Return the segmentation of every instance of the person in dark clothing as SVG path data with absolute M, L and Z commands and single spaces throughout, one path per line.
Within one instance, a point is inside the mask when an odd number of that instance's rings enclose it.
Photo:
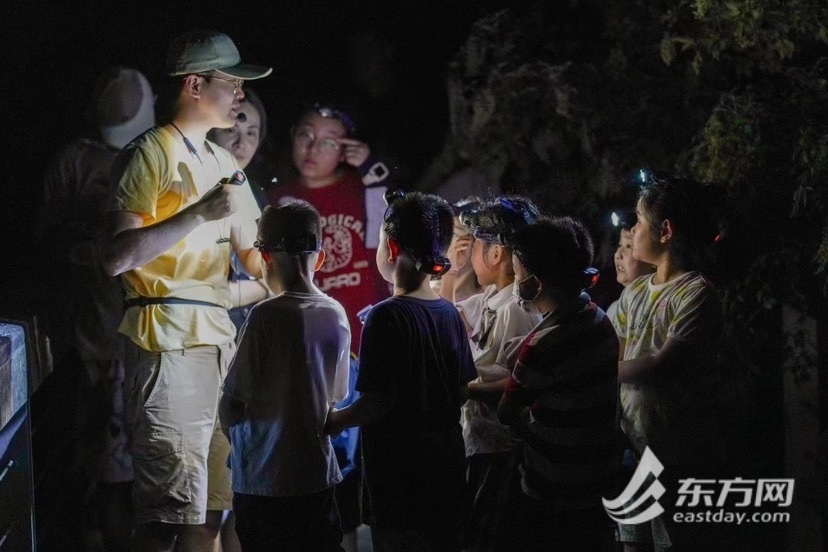
M 333 434 L 345 427 L 360 425 L 363 429 L 366 478 L 374 511 L 374 543 L 376 550 L 460 550 L 460 535 L 468 501 L 464 473 L 464 446 L 459 418 L 468 382 L 477 377 L 464 325 L 454 305 L 430 289 L 429 275 L 447 270 L 450 265 L 442 255 L 453 235 L 453 214 L 447 203 L 436 196 L 410 192 L 392 201 L 383 219 L 376 263 L 385 280 L 394 285 L 394 295 L 370 309 L 363 329 L 357 390 L 363 393 L 350 407 L 330 411 L 327 430 Z M 400 466 L 417 466 L 406 470 Z
M 501 548 L 528 551 L 555 550 L 601 552 L 613 550 L 614 528 L 602 505 L 601 498 L 611 492 L 615 468 L 620 461 L 616 453 L 616 369 L 618 357 L 618 340 L 609 319 L 583 290 L 591 285 L 595 275 L 590 268 L 593 255 L 592 240 L 582 225 L 569 218 L 544 218 L 515 232 L 512 241 L 515 272 L 515 296 L 525 310 L 543 313 L 543 319 L 524 339 L 498 409 L 501 423 L 521 427 L 525 450 L 521 464 L 521 489 L 509 514 L 514 516 L 508 545 Z

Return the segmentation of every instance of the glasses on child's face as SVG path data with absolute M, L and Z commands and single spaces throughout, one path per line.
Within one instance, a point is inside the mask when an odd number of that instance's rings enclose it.
M 215 75 L 209 74 L 199 74 L 202 76 L 209 82 L 209 80 L 214 79 L 232 83 L 234 87 L 233 92 L 235 95 L 238 91 L 243 89 L 244 83 L 244 79 L 227 78 Z
M 341 148 L 340 144 L 333 138 L 323 138 L 317 137 L 310 129 L 299 129 L 294 136 L 294 144 L 303 148 L 312 148 L 315 144 L 319 144 L 320 150 L 331 153 L 335 152 L 339 152 Z

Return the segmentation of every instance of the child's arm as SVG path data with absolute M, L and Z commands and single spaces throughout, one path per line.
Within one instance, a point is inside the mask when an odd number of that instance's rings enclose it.
M 250 390 L 253 389 L 251 373 L 251 366 L 255 364 L 255 359 L 261 358 L 266 354 L 259 348 L 258 329 L 261 318 L 259 309 L 255 306 L 251 311 L 241 330 L 239 345 L 229 367 L 221 388 L 221 394 L 218 406 L 219 422 L 223 433 L 230 441 L 230 430 L 232 426 L 240 422 L 245 414 L 247 404 L 252 402 L 252 396 Z
M 455 304 L 459 313 L 467 337 L 471 335 L 475 328 L 475 322 L 481 315 L 483 307 L 483 293 L 478 293 Z
M 270 294 L 268 289 L 262 280 L 256 280 L 241 279 L 228 282 L 233 307 L 240 307 L 260 302 L 268 298 Z
M 527 384 L 526 379 L 532 372 L 532 364 L 536 347 L 527 344 L 522 347 L 520 355 L 510 376 L 506 378 L 505 385 L 497 410 L 498 419 L 503 425 L 517 426 L 525 424 L 527 420 L 526 414 L 529 407 L 535 403 L 540 391 Z
M 458 269 L 452 268 L 440 277 L 439 295 L 450 302 L 455 303 L 456 301 L 455 289 Z
M 218 406 L 220 423 L 222 432 L 230 442 L 230 428 L 241 420 L 244 414 L 245 408 L 245 403 L 236 399 L 225 393 L 222 393 Z
M 514 357 L 519 353 L 525 339 L 531 332 L 536 322 L 534 318 L 526 314 L 515 305 L 500 310 L 498 316 L 493 333 L 495 344 L 499 348 L 495 364 L 512 372 L 511 367 L 507 366 L 510 354 Z M 473 381 L 468 384 L 468 398 L 485 402 L 496 407 L 512 376 L 507 376 L 499 380 L 488 382 Z M 515 350 L 515 343 L 519 345 Z
M 695 289 L 686 290 L 680 301 L 668 328 L 664 330 L 667 336 L 663 345 L 657 351 L 636 358 L 619 361 L 618 379 L 622 383 L 645 384 L 655 382 L 666 377 L 670 377 L 683 368 L 698 362 L 705 347 L 713 347 L 713 343 L 707 343 L 707 337 L 715 334 L 719 313 L 719 304 L 707 286 L 700 286 Z M 623 359 L 625 354 L 626 340 L 619 337 L 620 348 L 619 359 Z
M 677 368 L 685 365 L 689 359 L 694 357 L 698 346 L 685 341 L 669 337 L 661 348 L 654 353 L 633 359 L 619 361 L 619 366 L 618 378 L 620 383 L 644 384 L 651 383 L 668 376 Z M 620 340 L 620 358 L 623 358 L 625 344 L 624 340 Z
M 449 271 L 441 277 L 440 294 L 441 296 L 452 303 L 456 303 L 455 289 L 458 272 L 467 262 L 471 244 L 474 240 L 468 235 L 458 235 L 456 232 L 446 254 L 451 263 L 451 267 Z
M 325 433 L 334 435 L 350 427 L 366 425 L 384 416 L 390 408 L 392 403 L 391 396 L 382 392 L 372 391 L 366 391 L 355 401 L 351 405 L 339 410 L 331 408 L 325 424 Z
M 504 389 L 497 410 L 498 420 L 505 425 L 517 425 L 521 423 L 525 416 L 525 412 L 529 405 L 534 402 L 534 396 L 525 388 L 512 378 L 510 377 L 505 380 Z
M 262 278 L 263 274 L 261 266 L 261 253 L 256 249 L 251 247 L 246 249 L 238 249 L 236 250 L 238 258 L 247 273 L 256 278 Z
M 493 406 L 496 406 L 506 388 L 508 383 L 512 378 L 509 376 L 502 379 L 490 382 L 481 382 L 473 381 L 468 384 L 467 398 L 473 400 L 477 400 L 488 403 Z

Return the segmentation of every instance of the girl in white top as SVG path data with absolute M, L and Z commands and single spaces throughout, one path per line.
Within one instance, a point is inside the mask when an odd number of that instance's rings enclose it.
M 468 400 L 463 406 L 461 420 L 466 449 L 468 482 L 474 501 L 472 514 L 464 538 L 464 549 L 481 550 L 489 548 L 499 532 L 499 513 L 504 511 L 508 483 L 515 474 L 515 440 L 510 430 L 497 420 L 497 405 L 511 374 L 505 364 L 506 348 L 511 340 L 525 336 L 540 320 L 539 312 L 525 312 L 516 302 L 513 293 L 515 278 L 508 238 L 513 231 L 535 220 L 539 215 L 537 208 L 527 198 L 509 195 L 497 198 L 462 216 L 462 220 L 470 235 L 456 238 L 448 252 L 453 267 L 458 269 L 470 262 L 483 291 L 456 304 L 466 324 L 478 377 L 468 385 Z M 450 280 L 442 282 L 444 287 L 451 284 Z
M 656 266 L 655 273 L 637 278 L 623 290 L 613 322 L 618 333 L 620 346 L 619 364 L 620 398 L 622 411 L 621 426 L 640 457 L 648 446 L 666 468 L 662 483 L 669 488 L 677 484 L 676 476 L 703 477 L 721 460 L 716 415 L 712 399 L 715 394 L 712 374 L 715 367 L 720 318 L 720 306 L 712 284 L 698 271 L 706 249 L 718 239 L 717 229 L 704 206 L 701 186 L 687 180 L 652 178 L 642 190 L 636 208 L 637 221 L 632 230 L 632 252 L 635 259 Z M 661 529 L 666 526 L 670 541 L 675 547 L 696 546 L 701 543 L 671 522 L 670 504 L 663 504 L 669 511 L 653 521 L 655 546 L 665 545 Z

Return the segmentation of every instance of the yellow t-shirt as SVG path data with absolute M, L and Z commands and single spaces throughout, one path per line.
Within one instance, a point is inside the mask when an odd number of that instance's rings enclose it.
M 222 306 L 216 307 L 183 304 L 136 306 L 127 309 L 118 330 L 144 349 L 152 351 L 174 350 L 201 345 L 219 345 L 235 339 L 235 328 L 227 313 L 231 300 L 227 283 L 231 249 L 229 239 L 232 233 L 238 237 L 240 250 L 251 248 L 256 236 L 256 222 L 261 213 L 247 182 L 238 190 L 238 210 L 229 218 L 203 223 L 171 248 L 150 262 L 123 274 L 122 279 L 127 299 L 138 297 L 171 297 L 204 301 Z M 208 144 L 214 153 L 199 160 L 187 150 L 181 136 L 173 134 L 161 127 L 155 127 L 144 134 L 123 150 L 113 170 L 114 196 L 114 209 L 136 213 L 142 216 L 145 227 L 169 218 L 196 201 L 222 178 L 230 176 L 238 167 L 231 154 L 213 143 Z

